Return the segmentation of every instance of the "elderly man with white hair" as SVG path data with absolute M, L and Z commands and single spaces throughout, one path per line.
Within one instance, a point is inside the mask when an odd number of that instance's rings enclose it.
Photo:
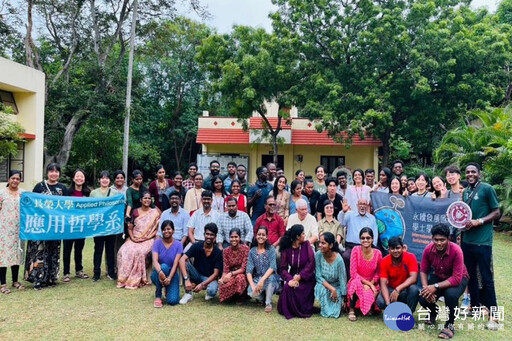
M 359 236 L 359 232 L 365 227 L 370 228 L 373 232 L 374 237 L 373 240 L 373 244 L 376 248 L 378 240 L 378 229 L 375 217 L 368 212 L 368 202 L 364 197 L 357 200 L 357 211 L 351 211 L 345 201 L 343 210 L 345 213 L 340 212 L 339 217 L 343 219 L 341 222 L 346 229 L 345 250 L 342 255 L 347 271 L 347 278 L 350 273 L 350 258 L 353 247 L 361 244 Z
M 318 224 L 316 219 L 312 215 L 308 213 L 308 206 L 307 202 L 303 199 L 296 200 L 296 206 L 297 212 L 289 216 L 286 228 L 287 231 L 294 225 L 299 224 L 304 226 L 304 231 L 306 235 L 306 239 L 309 241 L 312 246 L 318 239 Z

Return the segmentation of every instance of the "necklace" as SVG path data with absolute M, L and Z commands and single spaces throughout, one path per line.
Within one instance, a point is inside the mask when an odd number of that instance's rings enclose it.
M 300 259 L 301 245 L 299 245 L 297 255 L 297 269 L 301 268 L 300 267 Z M 291 266 L 295 265 L 294 264 L 294 257 L 295 259 L 294 254 L 295 256 L 294 251 L 294 249 L 292 247 L 292 255 L 291 259 L 292 257 Z

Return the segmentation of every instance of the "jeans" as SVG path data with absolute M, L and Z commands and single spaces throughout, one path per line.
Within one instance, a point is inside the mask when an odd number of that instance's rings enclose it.
M 165 286 L 166 294 L 166 303 L 170 305 L 175 305 L 179 303 L 179 295 L 180 291 L 179 286 L 179 274 L 177 271 L 172 278 L 170 284 L 167 286 Z M 159 279 L 159 273 L 154 269 L 151 275 L 151 279 L 152 283 L 156 285 L 155 296 L 157 298 L 162 298 L 162 290 L 163 286 Z M 165 276 L 169 276 L 171 269 L 167 264 L 161 264 L 161 268 L 165 275 Z
M 207 280 L 209 278 L 206 276 L 204 276 L 200 274 L 190 262 L 187 262 L 187 272 L 191 282 L 197 284 L 201 283 Z M 219 281 L 215 280 L 208 284 L 208 285 L 206 289 L 207 295 L 212 296 L 212 297 L 216 295 L 218 290 L 218 282 Z M 191 291 L 187 291 L 187 293 L 191 293 Z
M 414 313 L 416 309 L 418 303 L 419 297 L 419 290 L 417 285 L 413 284 L 407 288 L 402 290 L 399 295 L 397 301 L 407 304 L 411 310 L 412 313 Z M 382 310 L 386 309 L 386 304 L 382 294 L 382 292 L 380 292 L 377 298 L 376 302 L 378 307 Z M 388 285 L 388 289 L 390 296 L 394 289 Z
M 255 294 L 252 290 L 251 286 L 248 287 L 248 293 L 250 297 L 257 299 L 261 301 L 265 300 L 265 305 L 271 305 L 273 296 L 276 290 L 274 283 L 270 282 L 269 282 L 264 290 L 258 295 Z
M 454 324 L 455 316 L 455 307 L 457 307 L 459 299 L 464 292 L 468 282 L 468 278 L 463 278 L 460 284 L 455 287 L 451 287 L 443 289 L 439 289 L 436 293 L 437 299 L 444 295 L 445 303 L 449 310 L 449 316 L 448 321 L 445 322 L 445 327 L 449 326 Z M 431 321 L 435 321 L 437 314 L 436 310 L 437 306 L 436 302 L 431 303 L 427 302 L 426 299 L 420 296 L 419 298 L 419 302 L 424 308 L 428 308 L 430 311 L 430 317 Z M 442 281 L 434 275 L 430 275 L 428 281 L 428 285 L 433 284 Z
M 497 306 L 495 288 L 493 274 L 491 266 L 492 256 L 492 247 L 487 245 L 478 245 L 468 244 L 463 242 L 461 246 L 464 256 L 464 262 L 470 277 L 468 284 L 472 307 L 477 307 L 484 304 L 488 309 L 493 306 Z M 485 298 L 481 297 L 479 287 L 477 273 L 477 265 L 480 271 L 483 289 L 485 293 Z
M 94 237 L 94 254 L 93 258 L 94 270 L 94 276 L 100 277 L 101 273 L 101 265 L 103 250 L 105 248 L 106 257 L 107 265 L 107 269 L 108 273 L 111 278 L 115 278 L 115 262 L 116 264 L 115 255 L 115 249 L 116 235 L 111 235 L 107 236 Z
M 70 274 L 70 262 L 72 249 L 74 243 L 74 251 L 75 271 L 78 272 L 83 270 L 82 259 L 82 253 L 85 243 L 85 238 L 81 239 L 63 240 L 63 255 L 64 271 L 64 275 Z

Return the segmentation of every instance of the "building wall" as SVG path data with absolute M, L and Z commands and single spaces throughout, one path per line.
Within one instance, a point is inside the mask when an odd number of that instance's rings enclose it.
M 36 183 L 42 180 L 43 173 L 44 121 L 45 89 L 45 76 L 43 72 L 25 66 L 0 57 L 0 90 L 8 91 L 13 93 L 19 113 L 15 116 L 15 120 L 23 126 L 26 134 L 35 135 L 35 139 L 27 139 L 25 146 L 24 173 L 24 181 L 21 185 L 22 189 L 31 190 Z M 5 186 L 5 183 L 0 183 L 0 186 Z
M 378 147 L 372 146 L 353 146 L 347 149 L 343 146 L 322 146 L 282 145 L 278 147 L 279 155 L 284 155 L 284 165 L 285 175 L 289 182 L 295 178 L 295 172 L 299 169 L 304 170 L 307 175 L 313 175 L 315 167 L 319 165 L 321 156 L 345 156 L 345 166 L 351 169 L 360 168 L 364 169 L 369 168 L 378 169 Z M 227 144 L 203 144 L 203 153 L 208 154 L 239 154 L 249 156 L 249 168 L 248 172 L 249 180 L 253 184 L 256 180 L 255 169 L 261 165 L 262 155 L 267 155 L 272 154 L 272 149 L 271 145 L 263 144 L 239 145 Z M 303 155 L 303 160 L 300 164 L 297 159 L 296 155 Z

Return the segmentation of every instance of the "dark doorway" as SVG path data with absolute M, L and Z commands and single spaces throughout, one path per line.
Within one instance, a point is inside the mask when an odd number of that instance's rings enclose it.
M 273 155 L 262 155 L 261 162 L 262 160 L 261 164 L 262 166 L 266 166 L 267 163 L 273 162 Z M 284 170 L 284 155 L 278 155 L 278 164 L 275 166 Z

